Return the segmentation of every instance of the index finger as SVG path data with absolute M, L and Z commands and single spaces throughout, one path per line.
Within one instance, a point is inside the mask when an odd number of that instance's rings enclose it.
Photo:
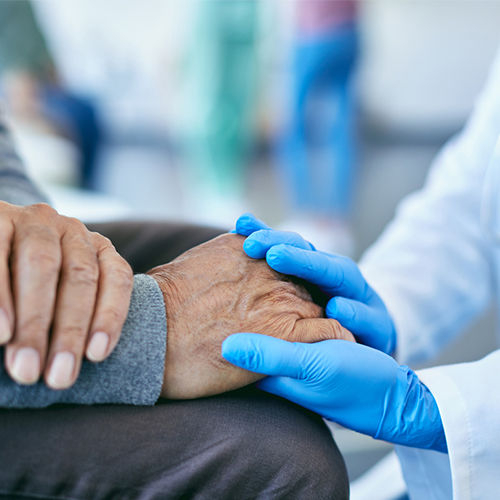
M 315 250 L 314 246 L 303 238 L 298 234 L 293 232 L 272 230 L 263 229 L 255 232 L 248 237 L 243 244 L 243 248 L 246 254 L 251 257 L 257 259 L 261 259 L 265 257 L 267 252 L 274 246 L 279 245 L 287 245 L 308 250 Z
M 239 217 L 236 223 L 236 227 L 235 231 L 239 234 L 245 236 L 249 236 L 254 232 L 263 229 L 272 229 L 264 223 L 258 219 L 250 213 L 245 213 Z
M 94 362 L 101 362 L 112 352 L 119 340 L 123 326 L 126 320 L 129 308 L 133 286 L 133 274 L 129 265 L 116 251 L 111 244 L 101 249 L 98 256 L 100 271 L 99 289 L 96 303 L 95 312 L 91 328 L 91 334 L 86 353 L 88 359 Z
M 300 249 L 292 246 L 279 244 L 273 247 L 267 252 L 266 259 L 269 266 L 280 273 L 295 276 L 316 285 L 325 293 L 332 297 L 338 295 L 362 301 L 366 299 L 370 289 L 354 262 L 346 257 L 323 253 L 323 252 Z

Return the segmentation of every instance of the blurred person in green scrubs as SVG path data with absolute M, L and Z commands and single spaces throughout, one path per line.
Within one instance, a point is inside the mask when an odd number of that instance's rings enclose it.
M 199 202 L 203 203 L 201 212 L 207 221 L 223 224 L 226 217 L 229 224 L 232 216 L 242 210 L 247 165 L 255 132 L 257 87 L 257 58 L 259 7 L 259 1 L 229 0 L 202 0 L 197 3 L 191 41 L 188 49 L 186 69 L 186 103 L 187 123 L 184 146 L 186 150 L 194 196 L 193 205 L 200 207 Z

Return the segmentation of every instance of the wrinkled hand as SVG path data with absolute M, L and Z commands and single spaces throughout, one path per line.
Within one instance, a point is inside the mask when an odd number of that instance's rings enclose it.
M 330 254 L 316 250 L 313 245 L 295 233 L 278 231 L 273 230 L 250 214 L 243 214 L 236 223 L 236 232 L 247 237 L 243 249 L 251 258 L 266 260 L 270 267 L 281 273 L 298 277 L 318 286 L 329 298 L 326 308 L 326 316 L 336 320 L 355 335 L 360 342 L 391 355 L 396 346 L 396 331 L 392 320 L 383 301 L 369 285 L 364 278 L 355 262 L 346 257 Z
M 322 309 L 311 301 L 311 297 L 304 287 L 295 284 L 288 278 L 275 272 L 264 263 L 248 258 L 242 250 L 244 237 L 226 234 L 190 250 L 170 263 L 156 268 L 148 273 L 157 280 L 164 295 L 167 315 L 167 351 L 162 396 L 175 399 L 185 399 L 207 396 L 235 389 L 256 381 L 263 376 L 235 367 L 221 357 L 221 343 L 231 334 L 241 331 L 257 332 L 293 341 L 312 342 L 337 338 L 354 340 L 351 334 L 335 321 L 324 318 Z
M 369 347 L 340 340 L 331 340 L 310 345 L 285 341 L 260 335 L 243 333 L 231 336 L 223 342 L 222 355 L 237 366 L 269 376 L 257 384 L 261 389 L 288 399 L 350 429 L 396 444 L 447 452 L 446 439 L 437 403 L 428 388 L 420 382 L 417 375 L 408 367 L 399 365 L 392 357 Z
M 118 341 L 127 315 L 133 283 L 132 271 L 127 263 L 117 253 L 110 241 L 99 234 L 88 231 L 80 221 L 62 216 L 45 203 L 23 207 L 0 202 L 0 344 L 5 344 L 5 365 L 10 376 L 23 385 L 37 382 L 42 372 L 48 386 L 54 389 L 63 389 L 72 385 L 78 376 L 84 354 L 92 361 L 102 361 L 111 353 Z

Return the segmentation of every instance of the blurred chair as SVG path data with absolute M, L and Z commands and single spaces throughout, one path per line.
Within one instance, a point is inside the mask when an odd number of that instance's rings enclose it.
M 391 452 L 360 477 L 351 483 L 350 491 L 350 496 L 351 500 L 409 500 L 406 491 L 406 487 L 398 457 L 395 452 Z

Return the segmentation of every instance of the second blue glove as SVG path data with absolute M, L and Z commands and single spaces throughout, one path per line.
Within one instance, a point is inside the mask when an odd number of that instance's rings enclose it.
M 401 366 L 390 356 L 369 347 L 342 340 L 330 340 L 312 344 L 292 343 L 264 335 L 243 333 L 230 336 L 223 343 L 222 354 L 228 361 L 242 368 L 270 376 L 258 383 L 259 388 L 290 400 L 350 429 L 397 444 L 446 452 L 447 448 L 443 426 L 435 399 L 425 385 L 420 382 L 417 375 L 406 366 Z
M 295 233 L 277 231 L 273 230 L 250 214 L 243 214 L 236 223 L 236 232 L 247 237 L 243 247 L 248 256 L 258 259 L 265 258 L 270 267 L 281 273 L 298 277 L 318 286 L 329 298 L 326 310 L 327 317 L 334 319 L 356 336 L 360 342 L 388 354 L 392 353 L 396 347 L 396 334 L 393 322 L 382 300 L 366 281 L 355 262 L 348 258 L 317 251 L 314 246 Z

